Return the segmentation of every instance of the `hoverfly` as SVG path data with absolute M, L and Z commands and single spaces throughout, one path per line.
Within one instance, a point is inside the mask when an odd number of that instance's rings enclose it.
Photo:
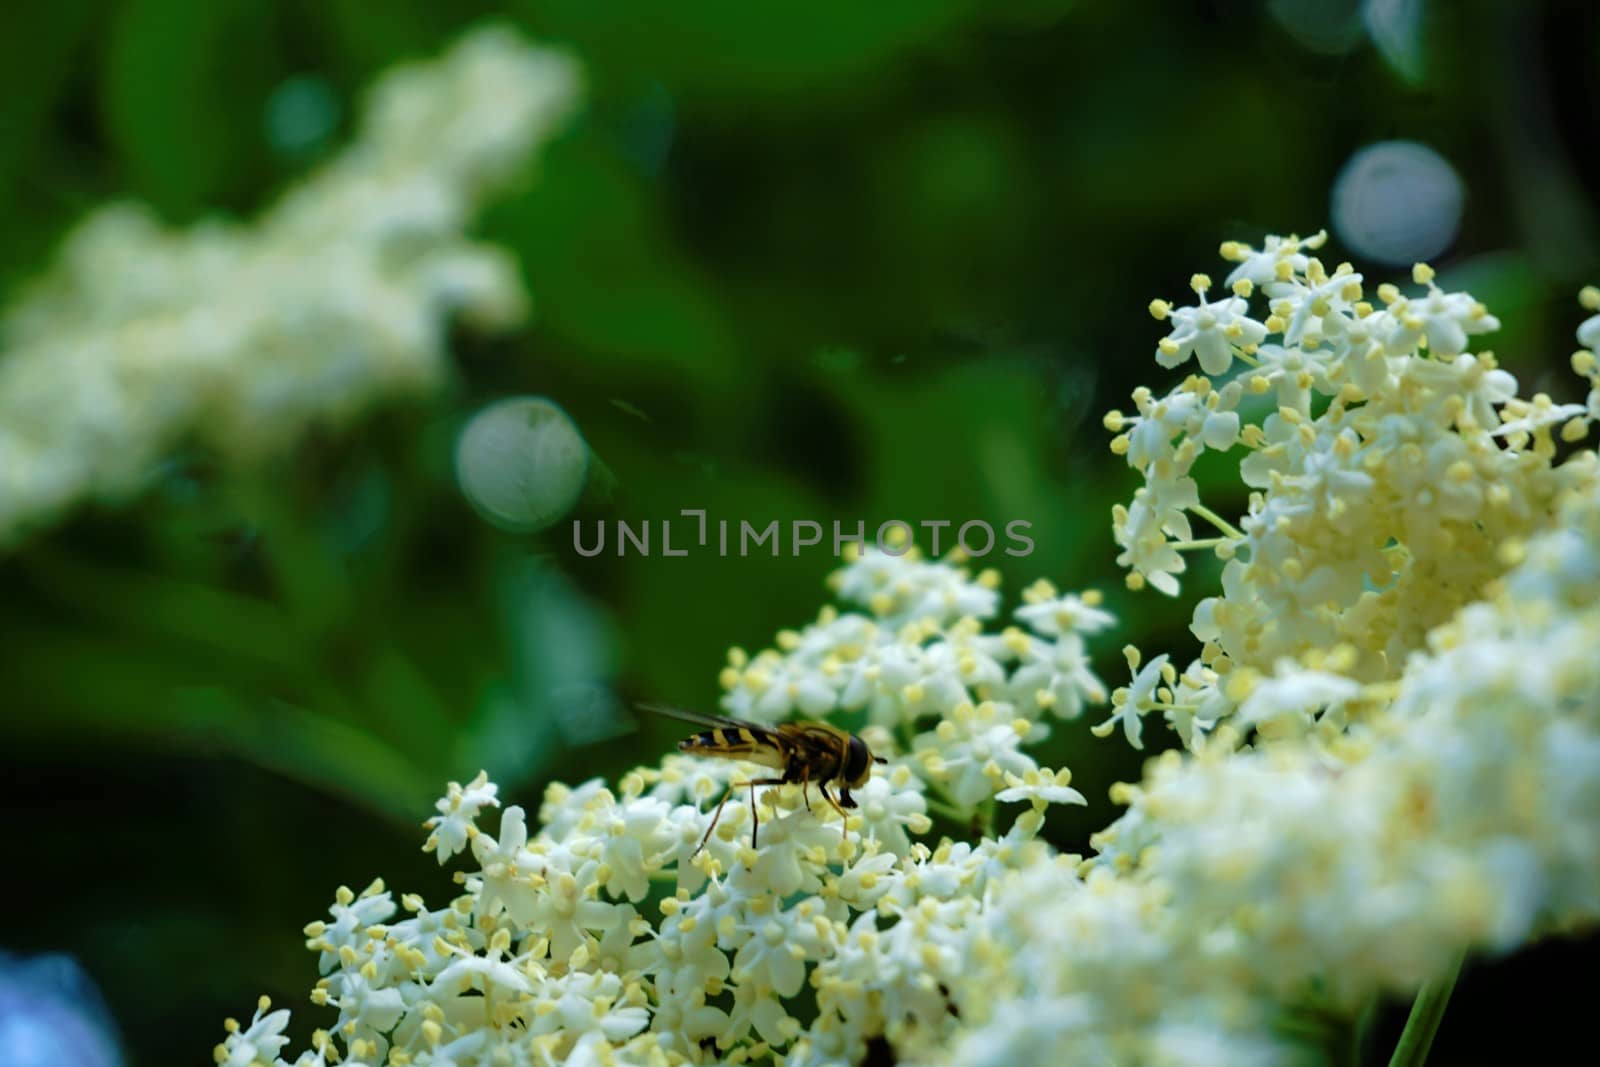
M 768 726 L 733 718 L 704 714 L 662 705 L 642 704 L 642 709 L 706 728 L 701 732 L 678 741 L 679 751 L 701 756 L 742 760 L 782 771 L 782 776 L 730 783 L 695 854 L 705 847 L 730 796 L 739 788 L 749 786 L 752 821 L 751 846 L 756 848 L 758 824 L 754 788 L 759 785 L 801 784 L 807 810 L 811 810 L 808 785 L 816 783 L 823 798 L 845 819 L 847 810 L 857 807 L 849 789 L 863 787 L 871 777 L 872 765 L 888 763 L 884 758 L 874 755 L 860 738 L 841 729 L 818 721 L 795 721 Z M 840 795 L 836 798 L 828 788 L 836 784 Z

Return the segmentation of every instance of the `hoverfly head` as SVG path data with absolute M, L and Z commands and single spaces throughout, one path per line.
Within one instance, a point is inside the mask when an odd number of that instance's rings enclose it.
M 876 760 L 865 743 L 858 737 L 852 735 L 849 740 L 842 770 L 842 777 L 849 786 L 858 788 L 864 786 L 870 777 L 872 764 Z

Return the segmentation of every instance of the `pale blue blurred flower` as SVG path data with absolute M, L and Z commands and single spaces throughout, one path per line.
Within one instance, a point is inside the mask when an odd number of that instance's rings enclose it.
M 48 955 L 25 958 L 0 951 L 0 1063 L 8 1067 L 122 1067 L 113 1022 L 93 981 L 73 959 L 64 955 Z

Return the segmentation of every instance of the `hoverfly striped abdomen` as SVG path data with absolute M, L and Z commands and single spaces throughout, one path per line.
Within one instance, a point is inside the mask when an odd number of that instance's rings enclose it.
M 752 747 L 758 743 L 755 735 L 748 730 L 741 728 L 721 728 L 712 730 L 708 730 L 680 741 L 678 746 L 681 751 L 694 752 L 698 750 L 724 750 L 732 748 Z
M 774 733 L 758 727 L 730 724 L 705 730 L 682 740 L 678 743 L 679 750 L 689 754 L 725 758 L 741 759 L 777 769 L 785 769 L 789 754 Z

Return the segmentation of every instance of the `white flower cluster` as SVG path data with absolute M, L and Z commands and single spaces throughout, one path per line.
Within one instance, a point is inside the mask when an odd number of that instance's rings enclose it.
M 1160 710 L 1188 744 L 1152 760 L 1141 783 L 1113 790 L 1128 811 L 1095 838 L 1093 859 L 1061 854 L 1037 838 L 1050 803 L 1082 803 L 1066 772 L 1039 767 L 1022 746 L 1048 730 L 1046 711 L 1072 716 L 1103 693 L 1086 663 L 1082 636 L 1110 625 L 1093 596 L 1063 596 L 1043 582 L 1028 591 L 1015 628 L 984 632 L 999 605 L 993 577 L 913 555 L 861 554 L 834 577 L 840 598 L 867 611 L 831 611 L 752 658 L 735 650 L 723 675 L 725 709 L 743 718 L 833 717 L 890 760 L 861 790 L 846 823 L 793 785 L 744 792 L 739 763 L 673 755 L 620 781 L 550 789 L 533 832 L 521 807 L 506 807 L 494 834 L 478 824 L 497 792 L 483 776 L 441 799 L 427 844 L 442 860 L 470 856 L 458 897 L 437 910 L 376 883 L 360 894 L 341 888 L 330 918 L 306 929 L 324 975 L 312 998 L 340 1014 L 296 1060 L 282 1058 L 288 1014 L 264 1002 L 247 1027 L 231 1021 L 216 1060 L 232 1067 L 473 1067 L 775 1062 L 787 1066 L 856 1063 L 879 1057 L 934 1067 L 1064 1062 L 1219 1065 L 1321 1063 L 1327 1051 L 1307 1022 L 1351 1016 L 1378 991 L 1413 989 L 1469 951 L 1498 951 L 1600 919 L 1600 515 L 1600 479 L 1589 451 L 1555 464 L 1549 422 L 1493 433 L 1554 404 L 1521 401 L 1482 357 L 1439 354 L 1457 335 L 1398 309 L 1386 312 L 1427 338 L 1431 354 L 1368 354 L 1390 368 L 1375 392 L 1320 392 L 1309 369 L 1312 408 L 1284 404 L 1273 418 L 1303 429 L 1269 445 L 1263 428 L 1244 464 L 1280 463 L 1223 549 L 1237 564 L 1194 624 L 1208 651 L 1188 670 L 1127 650 L 1132 677 L 1097 733 L 1121 726 L 1138 745 L 1142 713 Z M 1331 520 L 1345 515 L 1326 495 L 1299 496 L 1313 455 L 1340 456 L 1355 448 L 1369 508 L 1396 524 L 1354 606 L 1312 595 L 1287 605 L 1275 598 L 1339 547 L 1298 526 L 1292 498 Z M 1280 301 L 1313 288 L 1311 310 L 1281 304 L 1266 329 L 1335 332 L 1336 300 L 1355 299 L 1348 270 L 1328 275 L 1291 238 L 1258 253 L 1232 247 L 1247 281 Z M 1411 471 L 1365 434 L 1425 451 L 1458 436 L 1475 465 L 1504 475 L 1479 493 L 1477 521 L 1433 493 L 1434 531 L 1392 502 Z M 1163 485 L 1253 385 L 1213 389 L 1194 378 L 1173 396 L 1194 408 L 1175 435 L 1125 438 L 1148 455 L 1150 484 Z M 1231 649 L 1217 615 L 1255 610 L 1279 604 L 1282 628 L 1327 626 L 1328 644 L 1269 631 Z M 1467 360 L 1493 382 L 1483 410 L 1432 371 Z M 1317 453 L 1321 433 L 1369 406 L 1383 417 L 1330 431 L 1352 444 Z M 1483 557 L 1453 565 L 1436 540 L 1441 528 Z M 1396 634 L 1439 613 L 1439 598 L 1458 605 L 1414 640 Z M 993 827 L 997 803 L 1029 802 L 1003 833 Z M 1206 316 L 1245 314 L 1232 304 L 1195 315 L 1184 330 L 1207 331 Z M 714 803 L 731 788 L 733 799 L 702 850 Z M 928 839 L 936 817 L 971 840 Z M 1598 386 L 1595 356 L 1581 351 L 1573 365 Z M 1255 331 L 1226 334 L 1235 360 Z M 1164 419 L 1162 404 L 1142 404 L 1140 419 Z
M 1181 672 L 1162 662 L 1160 683 L 1142 674 L 1117 708 L 1124 719 L 1162 708 L 1189 744 L 1223 716 L 1243 715 L 1250 726 L 1271 732 L 1297 729 L 1319 708 L 1339 709 L 1355 695 L 1352 683 L 1394 679 L 1430 631 L 1486 592 L 1507 567 L 1499 549 L 1543 528 L 1561 495 L 1595 480 L 1594 454 L 1586 450 L 1559 464 L 1557 439 L 1576 444 L 1600 413 L 1599 393 L 1584 405 L 1518 397 L 1516 378 L 1498 367 L 1491 352 L 1466 352 L 1467 338 L 1497 328 L 1498 321 L 1466 293 L 1442 291 L 1426 264 L 1413 269 L 1420 294 L 1382 284 L 1376 305 L 1363 299 L 1363 278 L 1344 263 L 1329 271 L 1312 253 L 1324 243 L 1322 233 L 1310 239 L 1270 238 L 1262 250 L 1226 242 L 1221 253 L 1237 265 L 1225 280 L 1233 296 L 1207 304 L 1208 277 L 1194 276 L 1198 307 L 1176 309 L 1156 300 L 1151 312 L 1175 326 L 1156 352 L 1159 363 L 1174 367 L 1196 353 L 1205 374 L 1190 376 L 1163 398 L 1142 387 L 1134 393 L 1136 412 L 1108 414 L 1114 447 L 1145 479 L 1129 506 L 1116 508 L 1114 529 L 1132 583 L 1176 594 L 1186 550 L 1208 549 L 1225 560 L 1221 593 L 1198 603 L 1192 630 L 1205 644 L 1201 656 Z M 1247 512 L 1235 525 L 1202 504 L 1191 470 L 1204 453 L 1237 447 L 1248 450 L 1239 468 L 1250 493 Z M 1216 526 L 1218 536 L 1195 539 L 1192 516 Z M 1574 368 L 1595 381 L 1595 357 L 1580 353 Z M 1267 301 L 1263 320 L 1249 318 L 1251 296 Z M 1586 301 L 1600 308 L 1600 293 L 1586 293 Z
M 1113 618 L 1099 607 L 1099 594 L 1063 595 L 1044 580 L 1027 589 L 1016 617 L 1021 624 L 997 634 L 984 634 L 981 624 L 999 611 L 998 574 L 989 569 L 973 577 L 949 563 L 923 561 L 914 547 L 899 555 L 847 546 L 848 565 L 831 579 L 840 600 L 866 608 L 868 613 L 825 609 L 814 625 L 778 634 L 777 647 L 751 657 L 734 648 L 720 680 L 728 691 L 722 706 L 734 716 L 770 723 L 796 712 L 810 716 L 865 710 L 870 725 L 902 736 L 924 716 L 942 714 L 964 704 L 990 702 L 1004 710 L 1007 723 L 1015 716 L 1033 722 L 1047 712 L 1058 718 L 1077 718 L 1086 705 L 1105 701 L 1105 688 L 1091 669 L 1084 636 L 1109 627 Z
M 533 833 L 522 807 L 506 807 L 493 834 L 478 825 L 485 809 L 499 806 L 496 787 L 481 776 L 440 800 L 426 845 L 443 862 L 468 854 L 462 895 L 436 910 L 375 883 L 359 894 L 341 888 L 330 916 L 305 930 L 325 976 L 312 995 L 340 1015 L 297 1060 L 280 1058 L 288 1013 L 264 1004 L 248 1027 L 231 1022 L 216 1061 L 230 1065 L 451 1065 L 740 1063 L 786 1049 L 785 1063 L 860 1061 L 873 1039 L 935 1044 L 957 1032 L 961 1011 L 951 993 L 972 966 L 987 893 L 1009 873 L 1047 860 L 1050 849 L 1035 839 L 1048 804 L 1084 802 L 1066 771 L 1040 767 L 1021 746 L 1048 733 L 1040 711 L 1073 714 L 1104 691 L 1087 666 L 1082 634 L 1110 625 L 1094 594 L 1063 596 L 1041 581 L 1016 614 L 1026 627 L 985 635 L 978 620 L 997 611 L 996 578 L 905 555 L 866 552 L 835 576 L 842 598 L 869 605 L 873 615 L 832 612 L 752 659 L 736 652 L 725 678 L 728 709 L 756 718 L 867 709 L 873 725 L 863 732 L 890 762 L 858 790 L 846 826 L 830 807 L 794 785 L 740 790 L 738 762 L 674 754 L 627 775 L 614 791 L 599 781 L 550 788 Z M 996 804 L 1028 803 L 1003 836 L 924 844 L 935 812 L 962 826 L 992 822 Z M 802 1023 L 794 1000 L 809 983 L 817 1006 Z M 717 798 L 736 790 L 702 850 Z M 759 812 L 759 849 L 751 846 L 751 817 Z
M 1072 1062 L 1214 1064 L 1322 1062 L 1319 1049 L 1287 1040 L 1293 1010 L 1355 1016 L 1363 1000 L 1381 989 L 1412 990 L 1467 951 L 1503 952 L 1541 935 L 1592 926 L 1600 917 L 1600 621 L 1600 485 L 1566 499 L 1547 531 L 1505 553 L 1518 561 L 1488 598 L 1465 608 L 1431 635 L 1373 711 L 1334 738 L 1292 737 L 1244 748 L 1213 742 L 1192 758 L 1172 750 L 1152 761 L 1143 783 L 1116 790 L 1130 810 L 1094 841 L 1099 853 L 1081 877 L 1044 865 L 998 886 L 989 899 L 984 928 L 988 953 L 950 989 L 973 1026 L 948 1053 L 925 1061 L 955 1065 Z
M 491 329 L 516 324 L 528 310 L 517 266 L 502 249 L 469 240 L 463 233 L 486 194 L 510 181 L 573 109 L 579 91 L 576 65 L 562 54 L 531 47 L 507 29 L 474 31 L 438 62 L 396 69 L 373 87 L 362 132 L 343 153 L 290 190 L 253 225 L 213 220 L 184 230 L 167 229 L 144 206 L 117 203 L 94 212 L 65 239 L 57 264 L 0 317 L 0 540 L 10 539 L 88 498 L 116 498 L 141 489 L 169 449 L 192 439 L 228 457 L 252 457 L 290 440 L 310 422 L 347 415 L 386 395 L 430 387 L 441 380 L 452 317 Z

